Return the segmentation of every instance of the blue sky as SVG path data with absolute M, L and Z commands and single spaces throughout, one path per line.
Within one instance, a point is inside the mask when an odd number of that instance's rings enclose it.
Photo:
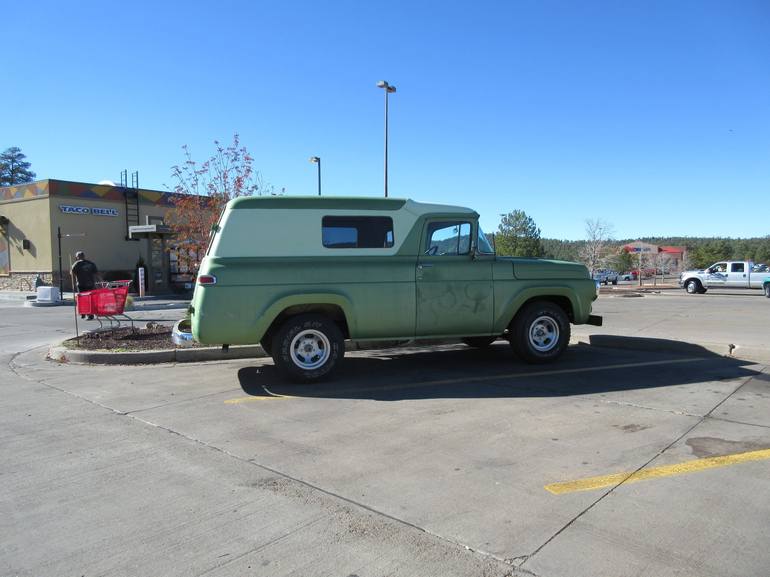
M 199 160 L 213 152 L 213 139 L 227 141 L 238 131 L 265 180 L 290 195 L 316 194 L 316 171 L 308 156 L 322 157 L 324 194 L 381 196 L 383 188 L 383 92 L 374 84 L 384 78 L 399 89 L 390 99 L 389 195 L 474 207 L 488 230 L 496 229 L 500 214 L 521 208 L 536 221 L 544 237 L 583 239 L 586 219 L 602 218 L 613 224 L 616 238 L 663 235 L 748 237 L 770 235 L 770 4 L 765 0 L 686 1 L 389 1 L 289 1 L 281 2 L 8 2 L 3 5 L 4 52 L 0 149 L 20 145 L 39 177 L 85 181 L 118 180 L 121 169 L 139 170 L 142 187 L 161 189 L 172 184 L 169 167 L 180 162 L 184 143 Z

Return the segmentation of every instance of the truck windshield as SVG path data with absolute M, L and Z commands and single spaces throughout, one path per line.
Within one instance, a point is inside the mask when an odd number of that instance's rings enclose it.
M 483 232 L 480 226 L 478 226 L 478 252 L 481 254 L 494 254 L 494 251 L 488 240 L 486 236 Z

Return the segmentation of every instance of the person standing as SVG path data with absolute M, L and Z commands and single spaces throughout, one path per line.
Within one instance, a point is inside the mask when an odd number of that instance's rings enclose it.
M 75 256 L 76 260 L 71 269 L 72 275 L 75 281 L 75 288 L 78 293 L 93 290 L 98 276 L 98 270 L 95 263 L 86 259 L 84 251 L 76 251 Z M 95 315 L 89 314 L 87 320 L 93 320 Z M 81 318 L 85 318 L 85 315 L 81 315 Z

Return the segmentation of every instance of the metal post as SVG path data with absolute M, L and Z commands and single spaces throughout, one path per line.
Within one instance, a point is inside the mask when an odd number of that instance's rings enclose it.
M 317 169 L 318 185 L 318 196 L 321 196 L 321 158 L 317 156 L 313 156 L 308 159 L 312 163 L 316 163 L 318 167 Z
M 387 199 L 388 195 L 388 97 L 389 91 L 387 87 L 384 92 L 385 92 L 385 134 L 384 167 L 384 195 Z
M 59 274 L 59 279 L 60 297 L 63 301 L 63 282 L 62 265 L 61 242 L 62 237 L 61 230 L 61 226 L 57 227 L 58 249 Z
M 386 81 L 378 81 L 377 86 L 384 89 L 385 93 L 385 140 L 384 163 L 384 196 L 388 198 L 388 124 L 389 120 L 388 107 L 389 102 L 388 95 L 392 92 L 396 92 L 396 87 L 391 85 Z

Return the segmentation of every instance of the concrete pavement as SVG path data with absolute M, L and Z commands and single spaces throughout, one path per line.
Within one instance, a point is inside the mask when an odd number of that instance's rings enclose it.
M 766 362 L 770 362 L 770 299 L 765 298 L 761 291 L 749 290 L 712 290 L 702 295 L 688 295 L 682 290 L 663 290 L 638 296 L 626 290 L 604 291 L 594 305 L 594 312 L 604 317 L 603 327 L 583 325 L 573 327 L 573 335 L 577 341 L 607 346 L 624 346 L 636 349 L 662 350 L 695 345 L 718 354 Z M 654 338 L 669 342 L 657 343 Z
M 766 543 L 770 540 L 769 459 L 727 465 L 702 472 L 670 475 L 635 483 L 620 481 L 601 489 L 555 495 L 544 488 L 553 483 L 648 470 L 710 457 L 761 453 L 770 449 L 770 381 L 762 364 L 722 356 L 694 346 L 685 355 L 674 346 L 683 339 L 663 339 L 659 351 L 641 351 L 573 345 L 559 364 L 535 368 L 516 362 L 503 341 L 482 352 L 455 345 L 351 353 L 334 381 L 306 387 L 281 381 L 268 359 L 128 367 L 90 366 L 45 362 L 46 344 L 67 333 L 72 311 L 0 305 L 0 376 L 3 398 L 0 422 L 0 535 L 0 575 L 358 575 L 534 575 L 545 577 L 697 575 L 701 577 L 761 576 L 770 564 Z M 623 340 L 622 319 L 649 320 L 648 324 L 626 329 L 644 337 L 677 327 L 667 317 L 677 313 L 694 325 L 705 316 L 718 330 L 719 308 L 743 316 L 761 316 L 765 300 L 678 300 L 672 297 L 600 298 L 596 309 L 606 317 L 603 331 Z M 183 311 L 143 311 L 137 317 L 170 322 Z

